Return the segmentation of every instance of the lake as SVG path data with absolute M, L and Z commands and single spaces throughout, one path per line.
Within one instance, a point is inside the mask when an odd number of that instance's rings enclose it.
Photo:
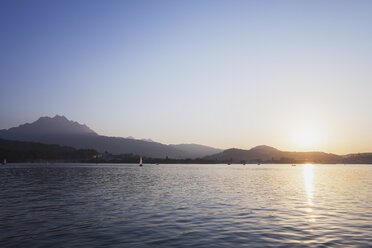
M 136 165 L 100 164 L 9 164 L 0 168 L 0 247 L 268 247 L 318 247 L 333 246 L 344 247 L 348 246 L 371 247 L 372 243 L 372 165 L 247 165 L 145 165 L 141 167 Z

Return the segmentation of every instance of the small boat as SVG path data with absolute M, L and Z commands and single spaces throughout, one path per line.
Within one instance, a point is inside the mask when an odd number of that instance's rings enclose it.
M 139 166 L 142 167 L 143 165 L 142 156 L 140 157 Z
M 7 163 L 6 159 L 4 159 L 2 164 L 4 165 L 8 164 Z
M 293 164 L 292 164 L 293 167 L 297 165 Z

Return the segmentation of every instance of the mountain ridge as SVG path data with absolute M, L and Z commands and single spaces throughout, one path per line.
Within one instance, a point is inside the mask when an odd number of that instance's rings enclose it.
M 34 122 L 22 124 L 17 127 L 13 127 L 8 129 L 4 129 L 0 130 L 1 131 L 5 130 L 9 132 L 27 133 L 27 132 L 31 131 L 35 133 L 42 133 L 65 134 L 91 134 L 96 135 L 98 134 L 91 129 L 86 125 L 78 123 L 79 122 L 69 120 L 64 116 L 57 115 L 53 117 L 45 116 L 40 118 Z M 37 126 L 37 128 L 33 127 Z
M 131 136 L 127 138 L 103 136 L 98 134 L 86 125 L 67 119 L 65 116 L 57 115 L 53 117 L 41 117 L 33 123 L 27 123 L 7 129 L 0 130 L 0 138 L 19 141 L 39 142 L 47 144 L 56 144 L 66 146 L 71 146 L 77 149 L 94 149 L 100 152 L 108 151 L 114 154 L 122 154 L 129 153 L 157 158 L 196 158 L 220 152 L 222 150 L 211 147 L 205 147 L 204 151 L 197 151 L 196 153 L 197 148 L 190 148 L 194 145 L 188 144 L 187 146 L 179 145 L 167 145 L 148 139 L 141 140 L 135 139 Z M 201 144 L 196 146 L 202 147 Z
M 225 150 L 220 153 L 215 154 L 204 157 L 204 159 L 219 161 L 235 162 L 258 163 L 354 163 L 359 160 L 362 163 L 372 163 L 372 153 L 364 153 L 354 154 L 340 155 L 318 151 L 303 152 L 289 151 L 282 151 L 275 148 L 265 145 L 254 147 L 248 150 L 234 148 Z
M 256 146 L 248 150 L 246 149 L 232 148 L 224 150 L 198 144 L 172 144 L 168 145 L 157 142 L 150 139 L 136 139 L 130 136 L 126 138 L 120 137 L 112 137 L 100 135 L 91 129 L 86 125 L 68 119 L 64 116 L 57 115 L 53 117 L 41 117 L 33 123 L 27 123 L 7 129 L 0 130 L 0 138 L 10 140 L 29 142 L 38 142 L 46 144 L 55 144 L 63 146 L 70 146 L 77 149 L 93 149 L 99 152 L 103 153 L 107 151 L 113 154 L 132 154 L 156 158 L 164 158 L 168 157 L 173 159 L 200 158 L 215 161 L 257 163 L 265 162 L 286 163 L 301 163 L 305 162 L 324 163 L 372 163 L 372 153 L 357 153 L 344 155 L 340 155 L 318 151 L 304 152 L 300 152 L 282 151 L 273 147 L 265 145 Z

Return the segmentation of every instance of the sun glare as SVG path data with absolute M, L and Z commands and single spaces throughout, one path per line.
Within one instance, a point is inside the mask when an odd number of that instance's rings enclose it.
M 295 130 L 293 134 L 293 140 L 296 147 L 300 149 L 313 149 L 317 147 L 319 145 L 320 141 L 320 135 L 319 130 L 318 130 L 314 127 L 303 127 Z

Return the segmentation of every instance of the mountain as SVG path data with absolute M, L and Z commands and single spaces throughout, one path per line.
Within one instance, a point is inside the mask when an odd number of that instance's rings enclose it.
M 46 144 L 55 144 L 63 146 L 68 146 L 78 149 L 93 149 L 102 153 L 106 151 L 113 154 L 132 154 L 155 158 L 171 158 L 175 159 L 198 158 L 219 162 L 240 162 L 244 161 L 247 163 L 267 162 L 276 163 L 302 163 L 306 162 L 321 163 L 372 163 L 372 153 L 352 154 L 342 156 L 323 152 L 294 152 L 282 151 L 272 147 L 263 145 L 247 150 L 234 148 L 223 151 L 215 148 L 196 144 L 189 144 L 167 145 L 156 142 L 149 139 L 145 140 L 134 139 L 133 137 L 124 138 L 103 136 L 98 134 L 87 126 L 74 121 L 69 120 L 63 116 L 56 115 L 55 117 L 42 117 L 32 123 L 28 123 L 5 130 L 0 130 L 0 139 L 29 142 L 38 142 Z
M 227 160 L 236 161 L 241 161 L 243 160 L 248 161 L 267 160 L 271 160 L 274 156 L 274 158 L 281 157 L 282 152 L 274 148 L 267 146 L 257 146 L 249 150 L 246 150 L 234 148 L 225 150 L 223 152 L 219 153 L 209 156 L 205 157 L 208 159 L 223 160 L 229 161 Z
M 0 133 L 5 136 L 18 137 L 22 138 L 26 136 L 27 137 L 39 136 L 54 135 L 72 135 L 76 134 L 89 135 L 98 135 L 95 132 L 85 125 L 82 125 L 77 122 L 69 121 L 66 117 L 57 115 L 53 118 L 47 117 L 41 117 L 36 121 L 32 123 L 28 123 L 21 125 L 18 127 L 11 128 L 7 130 L 0 130 Z
M 371 164 L 372 162 L 372 153 L 360 153 L 356 154 L 350 154 L 343 156 L 343 163 L 347 164 L 350 163 L 367 164 Z
M 236 148 L 226 150 L 220 153 L 215 154 L 204 157 L 204 159 L 220 161 L 235 162 L 240 162 L 244 161 L 248 163 L 266 162 L 293 163 L 302 163 L 306 162 L 321 163 L 342 163 L 346 161 L 344 156 L 321 152 L 295 152 L 281 151 L 275 148 L 268 146 L 263 145 L 255 147 L 249 150 L 236 149 Z
M 210 147 L 200 146 L 204 148 L 199 151 L 194 147 L 198 145 L 167 145 L 149 140 L 140 140 L 132 138 L 126 138 L 102 136 L 98 134 L 88 127 L 77 122 L 69 120 L 63 116 L 56 115 L 55 117 L 42 117 L 32 123 L 28 123 L 5 130 L 0 130 L 0 138 L 10 140 L 37 142 L 48 144 L 56 144 L 66 146 L 70 146 L 79 149 L 94 149 L 99 152 L 103 152 L 107 151 L 114 154 L 129 154 L 129 153 L 156 158 L 164 158 L 168 156 L 170 158 L 193 158 L 202 157 L 213 154 L 220 151 Z
M 186 154 L 186 155 L 189 154 L 188 158 L 193 158 L 193 157 L 197 158 L 201 158 L 207 155 L 204 154 L 215 154 L 220 152 L 223 150 L 207 146 L 196 144 L 176 144 L 178 145 L 172 144 L 174 145 L 169 145 L 169 146 Z

